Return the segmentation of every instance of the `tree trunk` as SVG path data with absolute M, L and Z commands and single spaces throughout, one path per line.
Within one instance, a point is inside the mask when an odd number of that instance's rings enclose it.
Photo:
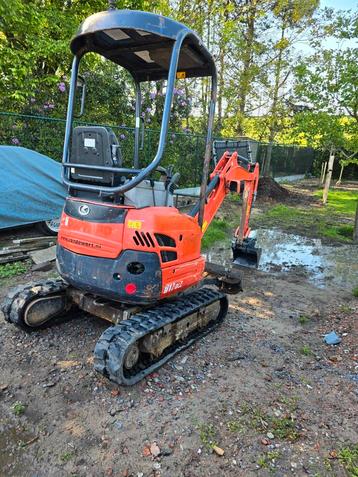
M 283 52 L 280 48 L 277 61 L 275 65 L 275 79 L 273 91 L 273 97 L 271 109 L 270 113 L 271 117 L 269 128 L 269 143 L 265 166 L 263 173 L 264 177 L 268 177 L 270 175 L 271 163 L 272 149 L 274 140 L 277 133 L 278 122 L 277 119 L 277 112 L 279 95 L 280 85 L 280 80 L 282 68 Z M 281 30 L 281 40 L 285 39 L 285 27 L 283 26 Z
M 323 166 L 320 182 L 323 186 L 324 182 L 326 173 L 327 164 L 327 161 L 325 161 L 322 165 Z
M 341 184 L 342 176 L 344 169 L 345 166 L 343 165 L 341 165 L 341 169 L 340 173 L 339 178 L 336 183 L 336 185 L 340 185 Z
M 323 194 L 323 204 L 325 205 L 327 202 L 328 194 L 330 186 L 333 168 L 334 161 L 335 157 L 335 151 L 333 147 L 331 147 L 329 160 L 328 163 L 328 167 Z
M 353 235 L 353 240 L 354 242 L 358 242 L 358 202 L 357 200 L 356 208 L 355 221 Z
M 238 124 L 236 130 L 238 135 L 243 135 L 243 124 L 242 122 L 245 114 L 247 97 L 251 86 L 252 81 L 250 69 L 253 62 L 254 52 L 253 54 L 255 35 L 255 24 L 257 12 L 257 4 L 256 0 L 249 0 L 247 3 L 250 9 L 247 21 L 245 49 L 242 53 L 243 61 L 243 66 L 240 84 L 239 87 L 239 95 L 238 99 L 239 107 Z

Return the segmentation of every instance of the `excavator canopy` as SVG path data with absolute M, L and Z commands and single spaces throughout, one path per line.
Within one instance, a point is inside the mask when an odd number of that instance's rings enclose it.
M 191 30 L 182 24 L 164 16 L 146 12 L 129 10 L 110 10 L 91 15 L 81 24 L 77 33 L 71 41 L 71 49 L 74 55 L 81 56 L 88 52 L 95 52 L 126 69 L 131 73 L 135 80 L 139 82 L 166 79 L 168 75 L 172 50 L 175 41 L 185 33 L 185 38 L 180 52 L 177 77 L 180 78 L 212 76 L 215 72 L 214 60 L 199 37 Z

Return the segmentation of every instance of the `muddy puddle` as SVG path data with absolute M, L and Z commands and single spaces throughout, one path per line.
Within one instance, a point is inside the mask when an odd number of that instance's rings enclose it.
M 292 273 L 304 276 L 316 286 L 323 288 L 334 285 L 343 287 L 352 288 L 358 284 L 358 247 L 354 245 L 345 245 L 333 246 L 323 245 L 320 239 L 314 239 L 292 234 L 288 234 L 276 229 L 261 229 L 252 232 L 251 236 L 256 237 L 257 241 L 257 246 L 263 248 L 258 269 L 264 271 L 272 273 Z M 217 263 L 230 267 L 232 259 L 231 244 L 229 239 L 224 242 L 217 243 L 205 254 L 208 260 Z

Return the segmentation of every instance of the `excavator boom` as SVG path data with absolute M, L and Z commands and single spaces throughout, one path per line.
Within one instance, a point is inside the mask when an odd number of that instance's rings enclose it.
M 226 152 L 219 161 L 211 175 L 207 190 L 202 233 L 204 234 L 223 202 L 227 194 L 231 191 L 236 191 L 240 196 L 242 200 L 241 222 L 235 231 L 232 245 L 234 257 L 234 263 L 247 267 L 257 267 L 260 258 L 261 250 L 255 247 L 255 239 L 249 237 L 250 232 L 249 221 L 252 207 L 256 197 L 259 177 L 259 167 L 258 162 L 254 165 L 241 156 L 236 152 L 230 153 Z

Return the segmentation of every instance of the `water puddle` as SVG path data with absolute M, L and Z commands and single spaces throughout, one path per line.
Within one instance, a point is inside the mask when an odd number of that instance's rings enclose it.
M 305 276 L 313 284 L 322 288 L 334 285 L 352 288 L 358 283 L 358 247 L 354 245 L 348 245 L 333 246 L 323 245 L 320 239 L 314 239 L 292 234 L 288 234 L 276 229 L 260 229 L 252 232 L 251 236 L 255 236 L 257 240 L 257 246 L 262 248 L 262 253 L 258 269 L 264 271 L 272 273 L 294 273 Z M 207 260 L 230 267 L 232 262 L 232 255 L 229 240 L 214 245 L 206 254 Z

